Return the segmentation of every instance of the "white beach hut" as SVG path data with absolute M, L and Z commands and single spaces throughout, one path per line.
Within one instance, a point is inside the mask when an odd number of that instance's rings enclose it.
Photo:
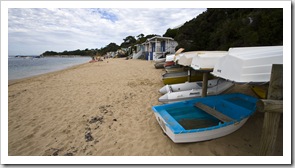
M 175 53 L 175 48 L 178 44 L 173 38 L 169 37 L 166 37 L 156 36 L 149 39 L 144 43 L 143 43 L 145 55 L 146 60 L 151 60 L 156 59 L 166 53 Z

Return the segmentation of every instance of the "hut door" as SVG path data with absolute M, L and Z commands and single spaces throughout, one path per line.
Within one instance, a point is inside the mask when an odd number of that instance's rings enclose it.
M 164 52 L 165 52 L 166 48 L 165 43 L 166 45 L 165 41 L 162 41 L 161 44 L 161 51 Z
M 155 45 L 157 44 L 153 43 L 152 44 L 152 51 L 150 53 L 150 60 L 153 60 L 153 52 L 155 52 Z

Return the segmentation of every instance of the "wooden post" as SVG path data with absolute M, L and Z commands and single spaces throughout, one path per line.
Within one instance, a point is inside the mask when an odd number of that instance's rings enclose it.
M 203 72 L 203 77 L 202 92 L 202 97 L 206 97 L 207 95 L 207 89 L 208 85 L 207 87 L 208 83 L 208 76 L 209 72 Z
M 281 113 L 271 112 L 265 112 L 264 117 L 264 121 L 263 125 L 261 138 L 260 143 L 259 155 L 262 156 L 272 156 L 274 153 L 277 135 L 280 119 Z M 283 65 L 273 65 L 272 68 L 271 77 L 268 92 L 267 98 L 271 100 L 283 100 Z M 267 110 L 271 111 L 270 109 Z
M 201 69 L 200 72 L 202 72 L 203 76 L 202 92 L 202 97 L 206 97 L 207 95 L 208 81 L 209 73 L 213 71 L 213 69 L 209 68 L 207 69 Z
M 269 112 L 282 113 L 283 111 L 283 100 L 274 100 L 266 99 L 262 99 L 260 100 L 256 103 L 257 111 L 260 112 Z
M 191 69 L 189 67 L 188 72 L 188 82 L 191 82 Z

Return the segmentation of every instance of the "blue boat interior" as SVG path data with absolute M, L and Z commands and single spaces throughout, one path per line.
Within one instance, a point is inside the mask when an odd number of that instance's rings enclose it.
M 176 134 L 182 133 L 197 132 L 216 129 L 241 121 L 243 119 L 248 117 L 256 111 L 256 103 L 258 99 L 250 96 L 238 93 L 229 94 L 214 96 L 210 96 L 203 98 L 198 98 L 186 101 L 179 102 L 168 104 L 153 106 L 153 110 L 161 116 L 165 122 L 167 127 L 168 127 Z M 223 122 L 211 115 L 197 107 L 195 105 L 198 101 L 233 119 L 232 121 L 227 122 Z

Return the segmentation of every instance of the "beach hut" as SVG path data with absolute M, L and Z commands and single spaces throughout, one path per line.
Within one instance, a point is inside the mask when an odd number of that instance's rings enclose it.
M 135 59 L 140 59 L 143 55 L 144 46 L 141 44 L 137 44 L 134 46 L 135 50 L 133 52 L 132 58 Z
M 175 53 L 175 48 L 178 44 L 173 38 L 169 37 L 154 36 L 154 37 L 147 39 L 146 42 L 143 43 L 145 55 L 146 60 L 152 60 L 161 56 L 166 53 Z

